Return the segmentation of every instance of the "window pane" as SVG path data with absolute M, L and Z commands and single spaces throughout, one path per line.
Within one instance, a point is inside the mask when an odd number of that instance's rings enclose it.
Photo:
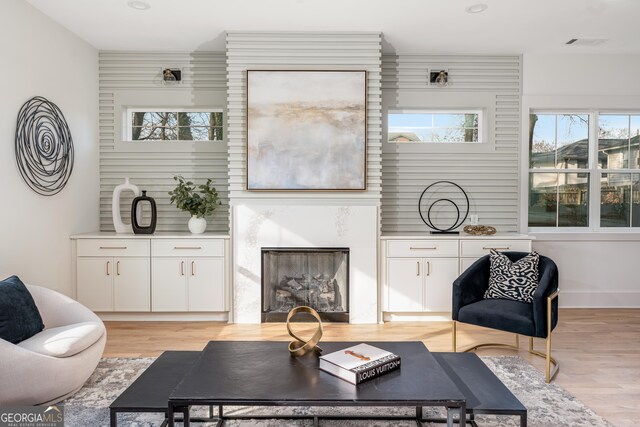
M 188 127 L 179 127 L 178 130 L 178 140 L 182 140 L 187 141 L 192 140 L 194 139 L 193 135 L 192 128 L 187 126 Z
M 131 130 L 131 139 L 134 141 L 142 140 L 153 141 L 172 141 L 179 140 L 190 141 L 194 140 L 199 141 L 207 141 L 222 140 L 223 116 L 223 112 L 208 112 L 131 112 L 132 123 Z M 212 124 L 216 129 L 212 129 Z
M 631 136 L 630 143 L 630 154 L 629 167 L 635 169 L 640 168 L 639 144 L 640 142 L 640 115 L 632 115 L 630 122 L 630 132 Z
M 215 141 L 222 140 L 223 140 L 223 128 L 221 127 L 213 127 L 211 128 L 210 129 L 210 135 L 209 140 Z
M 556 144 L 557 148 L 556 159 L 556 167 L 564 169 L 588 168 L 588 149 L 589 127 L 589 115 L 567 114 L 557 116 L 557 121 Z
M 192 127 L 191 129 L 190 127 L 192 138 L 192 140 L 201 141 L 205 141 L 210 140 L 209 136 L 210 132 L 210 128 L 208 127 Z
M 613 173 L 608 174 L 602 174 L 601 187 L 601 227 L 629 227 L 630 223 L 631 203 L 630 205 L 631 187 L 631 174 Z
M 589 196 L 589 182 L 588 173 L 558 173 L 558 227 L 584 227 L 588 226 Z
M 640 227 L 640 174 L 633 174 L 632 177 L 632 213 L 632 227 Z
M 630 130 L 629 123 L 630 115 L 599 115 L 599 137 L 598 146 L 599 162 L 603 162 L 603 168 L 614 169 L 629 168 L 629 140 Z
M 528 222 L 530 227 L 555 227 L 557 222 L 557 187 L 558 173 L 530 173 L 529 211 Z
M 480 115 L 476 113 L 462 113 L 389 113 L 388 118 L 388 142 L 398 143 L 409 142 L 428 142 L 441 143 L 480 142 L 479 125 Z
M 529 143 L 530 147 L 530 168 L 535 168 L 554 167 L 555 163 L 555 126 L 556 116 L 548 114 L 530 114 L 530 121 Z

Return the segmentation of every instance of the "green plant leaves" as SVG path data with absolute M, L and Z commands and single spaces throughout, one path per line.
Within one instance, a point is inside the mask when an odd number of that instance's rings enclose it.
M 191 215 L 195 215 L 199 217 L 204 217 L 212 214 L 221 203 L 216 188 L 212 186 L 212 180 L 208 178 L 205 184 L 196 185 L 190 181 L 186 181 L 182 176 L 178 175 L 173 177 L 177 183 L 176 188 L 168 193 L 171 196 L 170 203 L 175 204 L 177 208 L 184 211 L 188 211 Z

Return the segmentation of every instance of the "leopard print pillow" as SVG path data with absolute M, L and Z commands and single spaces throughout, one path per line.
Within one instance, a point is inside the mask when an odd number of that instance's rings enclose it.
M 539 254 L 534 251 L 514 263 L 505 255 L 492 249 L 490 253 L 490 270 L 489 287 L 485 293 L 484 299 L 507 299 L 529 303 L 533 303 L 533 297 L 538 285 L 538 274 Z

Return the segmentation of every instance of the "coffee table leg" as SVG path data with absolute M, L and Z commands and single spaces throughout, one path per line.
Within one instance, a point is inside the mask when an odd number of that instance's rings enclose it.
M 525 413 L 520 415 L 520 427 L 527 427 L 527 414 Z
M 186 405 L 183 411 L 183 418 L 184 418 L 183 422 L 183 426 L 185 427 L 189 427 L 190 425 L 190 406 L 188 405 Z
M 174 427 L 175 421 L 174 407 L 173 406 L 171 403 L 169 403 L 168 408 L 167 419 L 168 423 L 168 427 Z
M 460 406 L 459 425 L 463 427 L 466 425 L 466 404 L 464 403 Z
M 423 417 L 423 410 L 422 406 L 418 406 L 420 407 L 416 407 L 416 416 L 417 420 L 421 421 Z
M 319 427 L 319 420 L 317 416 L 314 416 L 313 419 L 313 426 L 315 427 Z
M 453 412 L 451 407 L 447 407 L 447 427 L 453 427 Z
M 117 414 L 114 409 L 110 409 L 110 427 L 117 427 Z

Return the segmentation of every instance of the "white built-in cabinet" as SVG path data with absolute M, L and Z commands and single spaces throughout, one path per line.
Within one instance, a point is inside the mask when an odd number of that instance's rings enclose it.
M 224 286 L 212 286 L 212 283 L 224 284 L 224 242 L 220 240 L 183 241 L 179 240 L 157 240 L 152 242 L 152 275 L 155 279 L 152 288 L 152 306 L 154 311 L 162 312 L 179 311 L 225 311 Z
M 200 312 L 228 312 L 227 293 L 227 264 L 228 240 L 225 236 L 201 235 L 196 237 L 171 235 L 130 236 L 96 233 L 97 234 L 72 236 L 75 265 L 76 296 L 79 302 L 96 312 Z
M 381 260 L 382 270 L 382 311 L 393 313 L 445 313 L 451 311 L 452 297 L 452 283 L 458 276 L 480 257 L 488 254 L 491 248 L 501 251 L 531 251 L 531 237 L 512 234 L 505 234 L 494 237 L 456 236 L 441 237 L 391 236 L 382 236 Z

